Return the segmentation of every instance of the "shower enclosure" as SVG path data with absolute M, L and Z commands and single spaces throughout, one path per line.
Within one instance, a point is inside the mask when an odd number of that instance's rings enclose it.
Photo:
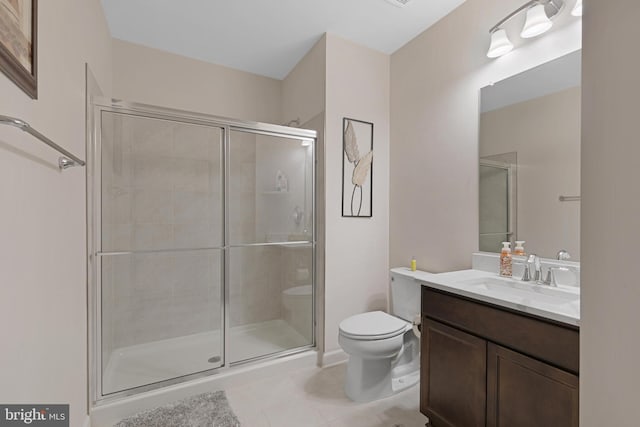
M 499 252 L 503 241 L 511 242 L 513 248 L 515 245 L 514 241 L 517 237 L 517 158 L 513 152 L 501 156 L 507 159 L 514 158 L 510 161 L 500 160 L 481 159 L 479 167 L 479 251 L 494 252 Z
M 132 103 L 99 101 L 94 103 L 93 126 L 89 170 L 89 242 L 92 367 L 92 393 L 96 402 L 106 398 L 128 395 L 217 372 L 251 361 L 307 350 L 315 345 L 314 326 L 315 260 L 314 169 L 315 131 L 234 120 Z

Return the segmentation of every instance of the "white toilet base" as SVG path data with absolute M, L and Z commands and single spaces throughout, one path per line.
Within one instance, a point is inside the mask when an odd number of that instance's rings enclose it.
M 396 378 L 392 378 L 392 389 L 394 394 L 416 385 L 419 381 L 420 375 L 419 371 L 415 371 L 409 374 Z
M 358 402 L 367 402 L 385 398 L 409 388 L 417 384 L 420 378 L 420 371 L 413 366 L 396 367 L 396 369 L 391 368 L 391 359 L 382 359 L 366 360 L 356 357 L 351 356 L 348 361 L 347 368 L 345 386 L 345 393 L 352 400 Z M 413 368 L 412 370 L 400 369 L 404 375 L 394 377 L 392 374 L 398 371 L 398 368 L 409 368 Z M 366 371 L 366 375 L 362 374 Z
M 350 399 L 359 402 L 366 402 L 380 399 L 390 396 L 406 389 L 418 383 L 420 379 L 418 341 L 411 332 L 405 334 L 405 343 L 401 353 L 393 357 L 365 359 L 351 354 L 348 361 L 345 383 L 345 392 Z
M 379 359 L 371 359 L 367 360 L 357 357 L 350 356 L 348 360 L 345 385 L 345 392 L 350 399 L 357 402 L 366 402 L 383 398 L 395 394 L 392 387 L 391 368 L 391 358 Z

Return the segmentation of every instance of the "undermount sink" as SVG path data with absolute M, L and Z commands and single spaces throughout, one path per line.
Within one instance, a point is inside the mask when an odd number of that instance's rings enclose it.
M 501 277 L 495 273 L 483 270 L 468 269 L 429 275 L 431 276 L 420 279 L 423 285 L 446 292 L 524 312 L 571 325 L 579 326 L 580 320 L 580 288 L 576 286 L 569 286 L 561 284 L 556 287 L 538 284 L 534 282 L 525 282 L 517 279 Z
M 579 302 L 580 296 L 577 290 L 564 287 L 552 287 L 529 282 L 524 282 L 512 279 L 493 277 L 481 277 L 472 279 L 459 281 L 461 284 L 492 293 L 497 293 L 530 299 L 549 304 L 562 305 L 569 303 Z

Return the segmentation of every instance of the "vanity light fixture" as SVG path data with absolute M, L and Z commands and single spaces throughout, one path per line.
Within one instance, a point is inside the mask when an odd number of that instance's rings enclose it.
M 532 38 L 542 34 L 550 29 L 553 24 L 547 15 L 543 4 L 537 4 L 527 9 L 525 23 L 522 30 L 521 35 L 522 38 Z
M 535 37 L 549 30 L 553 25 L 551 20 L 557 16 L 563 9 L 565 5 L 565 0 L 530 0 L 501 20 L 496 25 L 490 29 L 491 41 L 487 56 L 490 58 L 494 58 L 504 55 L 513 49 L 513 45 L 503 27 L 505 23 L 521 13 L 526 10 L 525 22 L 520 35 L 523 39 Z M 572 14 L 578 10 L 581 14 L 582 4 L 582 0 L 578 0 L 572 12 Z
M 513 49 L 513 45 L 509 39 L 504 29 L 499 28 L 495 30 L 491 33 L 491 42 L 487 56 L 490 58 L 496 58 L 505 54 L 509 52 Z

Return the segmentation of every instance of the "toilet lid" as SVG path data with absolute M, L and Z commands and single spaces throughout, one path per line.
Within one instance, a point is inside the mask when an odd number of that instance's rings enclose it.
M 389 338 L 403 333 L 408 324 L 406 321 L 395 317 L 381 311 L 373 311 L 352 316 L 342 321 L 339 326 L 340 333 L 344 336 L 354 339 L 380 339 Z

